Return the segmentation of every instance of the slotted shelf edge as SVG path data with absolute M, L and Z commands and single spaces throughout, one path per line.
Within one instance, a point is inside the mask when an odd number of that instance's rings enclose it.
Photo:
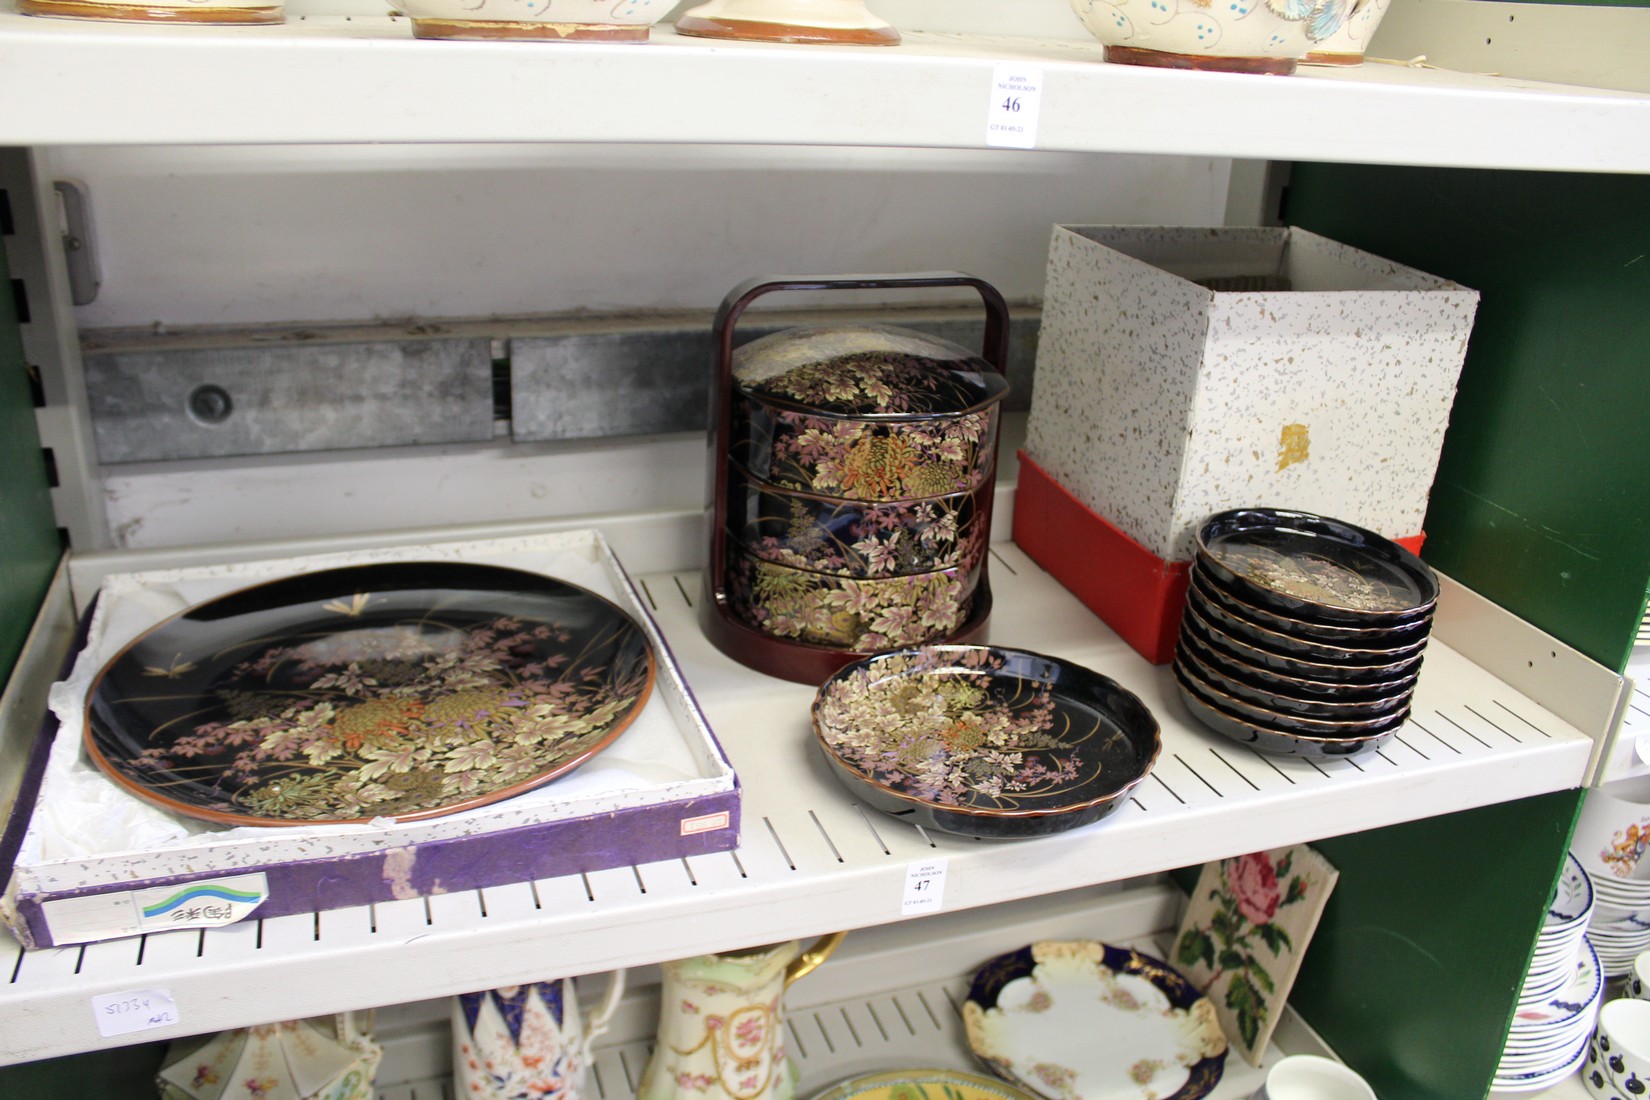
M 25 951 L 6 936 L 0 1011 L 16 1025 L 0 1032 L 0 1062 L 16 1062 L 258 1023 L 408 1002 L 486 987 L 627 967 L 747 945 L 900 921 L 909 867 L 944 859 L 943 909 L 949 912 L 1144 876 L 1213 859 L 1580 786 L 1594 751 L 1594 739 L 1436 638 L 1427 651 L 1412 718 L 1380 753 L 1360 760 L 1314 761 L 1260 755 L 1195 724 L 1176 697 L 1168 670 L 1148 664 L 1011 542 L 993 547 L 991 641 L 1056 655 L 1112 677 L 1145 699 L 1163 726 L 1163 751 L 1152 773 L 1120 810 L 1094 826 L 1027 842 L 984 842 L 931 833 L 861 806 L 829 773 L 808 729 L 812 688 L 756 674 L 715 651 L 698 626 L 698 572 L 648 573 L 638 581 L 693 691 L 741 777 L 744 792 L 742 842 L 736 851 L 543 880 L 244 923 L 210 931 L 177 931 L 74 947 Z M 89 1001 L 95 994 L 164 991 L 177 1006 L 177 1024 L 128 1036 L 100 1038 Z

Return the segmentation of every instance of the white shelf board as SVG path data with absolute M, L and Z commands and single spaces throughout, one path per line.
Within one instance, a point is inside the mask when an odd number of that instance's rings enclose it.
M 1650 95 L 1404 66 L 1304 67 L 1288 78 L 1161 70 L 1105 63 L 1098 41 L 912 31 L 897 48 L 799 47 L 693 39 L 660 24 L 643 45 L 415 41 L 406 18 L 389 15 L 305 15 L 273 27 L 132 26 L 22 16 L 5 0 L 0 11 L 0 143 L 15 145 L 399 142 L 671 142 L 984 148 L 993 73 L 1002 64 L 1036 67 L 1043 75 L 1038 149 L 1614 172 L 1650 172 Z
M 18 1025 L 0 1030 L 0 1063 L 30 1060 L 150 1039 L 390 1004 L 575 973 L 592 973 L 797 936 L 898 922 L 907 869 L 913 862 L 946 859 L 945 908 L 959 910 L 1131 878 L 1214 859 L 1579 786 L 1594 748 L 1591 738 L 1436 639 L 1428 647 L 1413 718 L 1377 756 L 1322 762 L 1263 756 L 1192 723 L 1173 693 L 1168 671 L 1148 664 L 1010 542 L 994 549 L 992 641 L 1055 654 L 1111 676 L 1144 698 L 1162 723 L 1164 746 L 1154 770 L 1119 811 L 1091 827 L 1026 842 L 984 842 L 933 834 L 860 806 L 827 770 L 808 730 L 812 689 L 752 672 L 713 649 L 698 626 L 698 573 L 650 574 L 640 578 L 684 674 L 741 777 L 744 790 L 742 842 L 738 851 L 535 882 L 250 922 L 210 932 L 182 931 L 61 949 L 0 948 L 0 1015 Z M 99 1037 L 89 1003 L 93 994 L 164 989 L 179 1006 L 178 1024 L 112 1040 Z

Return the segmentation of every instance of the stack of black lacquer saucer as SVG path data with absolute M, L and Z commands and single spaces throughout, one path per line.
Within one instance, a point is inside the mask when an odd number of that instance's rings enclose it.
M 1216 514 L 1201 527 L 1173 669 L 1183 699 L 1196 719 L 1218 732 L 1263 751 L 1306 756 L 1347 756 L 1376 750 L 1406 721 L 1439 591 L 1436 575 L 1412 552 L 1370 531 L 1328 517 L 1275 509 L 1241 509 Z

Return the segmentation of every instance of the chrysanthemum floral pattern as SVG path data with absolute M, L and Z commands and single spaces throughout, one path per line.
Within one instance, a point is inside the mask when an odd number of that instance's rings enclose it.
M 762 378 L 740 377 L 744 395 L 736 404 L 732 457 L 761 480 L 777 486 L 852 500 L 891 501 L 940 496 L 976 488 L 992 471 L 995 459 L 996 405 L 1005 390 L 1000 377 L 970 365 L 892 350 L 871 350 L 805 361 Z
M 98 742 L 107 763 L 150 796 L 191 809 L 283 822 L 425 816 L 526 789 L 566 769 L 609 740 L 635 715 L 652 684 L 652 654 L 638 627 L 614 606 L 568 585 L 568 598 L 482 596 L 469 608 L 461 595 L 438 593 L 441 610 L 420 611 L 408 603 L 430 593 L 363 591 L 361 599 L 316 602 L 293 627 L 198 657 L 180 682 L 166 677 L 166 694 L 118 696 L 103 686 L 102 714 L 148 718 L 172 714 L 139 737 L 108 729 Z M 176 641 L 184 642 L 186 618 L 169 624 Z M 499 614 L 511 602 L 521 605 L 523 614 Z
M 864 420 L 827 418 L 803 413 L 755 408 L 741 424 L 735 458 L 777 486 L 856 500 L 885 501 L 943 495 L 972 489 L 992 470 L 995 455 L 996 417 L 988 411 L 909 425 L 887 426 Z
M 982 549 L 958 567 L 928 573 L 860 579 L 813 572 L 734 553 L 728 563 L 728 599 L 742 620 L 773 636 L 851 651 L 867 652 L 915 644 L 948 634 L 964 624 L 971 609 Z
M 757 557 L 777 564 L 841 576 L 874 578 L 915 574 L 948 568 L 978 557 L 986 534 L 975 518 L 985 513 L 976 499 L 980 491 L 907 501 L 865 502 L 816 497 L 756 486 L 736 472 L 730 480 L 730 537 Z
M 888 655 L 831 681 L 816 700 L 816 724 L 831 751 L 873 781 L 910 796 L 942 805 L 1032 806 L 1043 800 L 1060 799 L 1093 780 L 1105 763 L 1113 763 L 1118 740 L 1100 726 L 1076 737 L 1049 684 L 996 673 L 1004 666 L 1003 656 L 985 646 Z

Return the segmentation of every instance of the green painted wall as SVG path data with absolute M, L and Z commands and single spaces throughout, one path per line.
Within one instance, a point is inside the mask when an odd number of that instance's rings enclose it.
M 0 249 L 0 469 L 6 472 L 0 480 L 0 684 L 8 678 L 61 555 L 61 545 L 50 502 L 46 467 L 34 420 L 34 408 L 17 329 L 16 307 L 3 253 Z
M 1482 299 L 1426 519 L 1428 561 L 1611 668 L 1625 665 L 1650 581 L 1650 233 L 1650 178 L 1302 164 L 1293 167 L 1283 220 L 1476 288 Z M 1321 847 L 1343 874 L 1306 964 L 1293 1002 L 1347 1059 L 1368 1074 L 1385 1100 L 1481 1096 L 1486 1089 L 1582 796 L 1572 791 L 1328 841 Z
M 1341 837 L 1313 844 L 1342 872 L 1305 960 L 1291 1003 L 1343 1059 L 1367 1077 L 1381 1100 L 1430 1100 L 1481 1097 L 1488 1091 L 1568 841 L 1581 791 L 1564 792 Z
M 1285 220 L 1478 289 L 1483 296 L 1427 516 L 1425 557 L 1434 565 L 1614 669 L 1625 663 L 1650 579 L 1650 177 L 1387 168 L 1303 164 L 1292 173 Z

